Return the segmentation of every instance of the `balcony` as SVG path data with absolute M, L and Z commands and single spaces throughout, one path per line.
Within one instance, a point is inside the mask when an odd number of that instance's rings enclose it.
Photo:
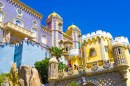
M 33 39 L 34 37 L 33 36 L 33 32 L 30 31 L 24 28 L 17 25 L 13 23 L 8 21 L 8 22 L 5 23 L 4 31 L 5 30 L 10 30 L 11 31 L 11 35 L 16 36 L 14 37 L 18 37 L 22 39 L 23 39 L 27 36 L 29 39 Z

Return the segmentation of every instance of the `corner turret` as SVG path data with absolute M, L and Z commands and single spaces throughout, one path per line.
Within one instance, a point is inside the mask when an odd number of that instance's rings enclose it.
M 58 74 L 58 62 L 56 58 L 54 57 L 52 57 L 49 61 L 48 74 L 48 81 L 50 82 L 50 86 L 55 86 L 56 79 L 57 79 L 56 75 Z
M 127 81 L 127 70 L 129 66 L 128 65 L 127 59 L 125 53 L 125 49 L 123 48 L 125 48 L 122 43 L 121 43 L 117 41 L 116 41 L 112 44 L 112 48 L 114 60 L 115 66 L 121 73 L 125 81 L 126 79 Z

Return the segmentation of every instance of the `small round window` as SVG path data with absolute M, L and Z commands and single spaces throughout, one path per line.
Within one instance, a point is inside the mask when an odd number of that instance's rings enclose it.
M 33 25 L 35 25 L 36 27 L 37 23 L 36 21 L 35 21 L 33 21 Z
M 17 11 L 18 15 L 22 16 L 23 13 L 22 12 L 20 9 L 17 9 Z
M 3 8 L 4 6 L 0 1 L 0 8 Z

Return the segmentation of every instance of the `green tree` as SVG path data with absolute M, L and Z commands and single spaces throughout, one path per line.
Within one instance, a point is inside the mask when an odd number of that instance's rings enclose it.
M 39 61 L 40 62 L 35 62 L 35 64 L 34 64 L 36 69 L 37 69 L 41 76 L 42 80 L 42 81 L 44 84 L 48 83 L 48 66 L 50 58 L 47 58 L 46 56 L 45 60 Z
M 64 62 L 60 62 L 58 66 L 58 70 L 61 70 L 66 68 L 65 64 L 62 63 Z
M 1 75 L 0 76 L 0 86 L 1 86 L 2 80 L 3 77 L 7 77 L 10 82 L 12 80 L 10 76 L 10 73 L 6 73 Z
M 79 85 L 75 83 L 77 82 L 73 81 L 66 86 L 81 86 Z
M 56 56 L 56 58 L 58 61 L 59 63 L 59 59 L 64 53 L 68 53 L 63 51 L 66 49 L 64 48 L 62 48 L 58 47 L 60 48 L 55 47 L 51 46 L 53 47 L 48 47 L 49 52 L 50 50 L 51 56 Z

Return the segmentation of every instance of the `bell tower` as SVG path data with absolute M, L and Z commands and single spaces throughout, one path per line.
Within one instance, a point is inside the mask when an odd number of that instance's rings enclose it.
M 59 14 L 58 16 L 58 14 L 54 12 L 55 13 L 50 14 L 46 20 L 46 24 L 47 28 L 50 28 L 48 29 L 52 30 L 52 46 L 57 47 L 58 47 L 58 43 L 60 39 L 61 41 L 63 38 L 62 34 L 63 28 L 63 20 L 60 16 Z

